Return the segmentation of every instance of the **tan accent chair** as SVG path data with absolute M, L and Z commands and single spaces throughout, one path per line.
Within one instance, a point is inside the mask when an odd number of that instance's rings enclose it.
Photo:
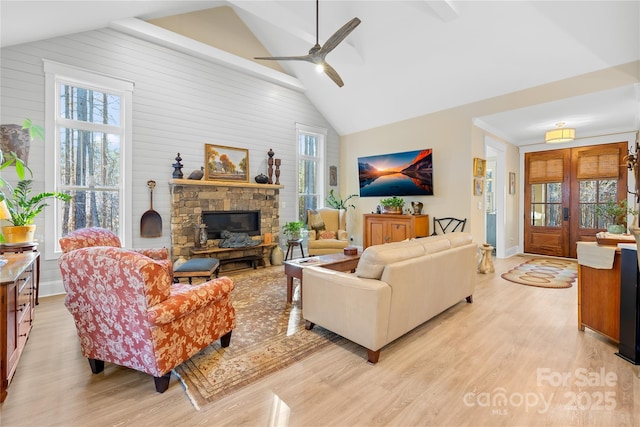
M 342 209 L 324 208 L 320 208 L 315 210 L 321 218 L 325 228 L 314 228 L 315 211 L 307 210 L 308 240 L 308 248 L 309 256 L 315 256 L 342 252 L 345 247 L 348 246 L 348 237 L 346 229 L 346 210 Z M 335 233 L 335 238 L 324 239 L 319 237 L 323 231 L 331 231 Z

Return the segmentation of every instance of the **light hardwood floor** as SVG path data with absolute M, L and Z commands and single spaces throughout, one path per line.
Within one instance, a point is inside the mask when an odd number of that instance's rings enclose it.
M 104 373 L 93 376 L 86 360 L 81 356 L 72 319 L 64 307 L 62 297 L 41 298 L 33 330 L 0 413 L 0 426 L 165 426 L 218 425 L 364 426 L 379 425 L 402 426 L 514 426 L 518 425 L 571 426 L 640 426 L 640 368 L 616 356 L 617 345 L 589 330 L 580 333 L 577 328 L 577 285 L 567 289 L 544 289 L 514 284 L 500 278 L 500 273 L 524 261 L 525 257 L 518 256 L 505 260 L 496 260 L 496 274 L 479 275 L 473 305 L 462 302 L 381 350 L 380 363 L 374 366 L 366 364 L 366 351 L 357 345 L 333 346 L 197 411 L 189 401 L 179 381 L 173 376 L 168 392 L 157 394 L 150 376 L 107 363 Z

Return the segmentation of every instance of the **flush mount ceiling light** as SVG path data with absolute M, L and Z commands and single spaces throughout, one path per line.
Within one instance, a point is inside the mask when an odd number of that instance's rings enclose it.
M 547 131 L 545 134 L 545 143 L 558 143 L 563 142 L 570 141 L 575 139 L 575 129 L 571 128 L 565 128 L 565 122 L 556 123 L 557 128 L 552 130 Z

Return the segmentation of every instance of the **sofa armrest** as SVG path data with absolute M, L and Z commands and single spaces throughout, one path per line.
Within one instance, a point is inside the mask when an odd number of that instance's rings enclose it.
M 353 274 L 335 271 L 320 267 L 307 267 L 303 270 L 302 293 L 303 318 L 308 321 L 317 324 L 373 351 L 378 350 L 387 343 L 387 332 L 391 301 L 391 289 L 386 282 L 373 279 L 359 278 Z
M 182 284 L 173 284 L 171 287 L 171 294 L 167 299 L 151 307 L 147 311 L 148 319 L 152 325 L 158 325 L 170 323 L 187 314 L 209 305 L 228 298 L 230 293 L 234 288 L 234 282 L 228 277 L 219 277 L 198 285 Z
M 138 249 L 132 249 L 130 250 L 139 253 L 155 260 L 169 260 L 169 253 L 167 248 L 140 248 Z

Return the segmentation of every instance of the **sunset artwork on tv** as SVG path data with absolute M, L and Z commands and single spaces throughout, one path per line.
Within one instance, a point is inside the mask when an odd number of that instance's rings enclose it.
M 413 151 L 364 157 L 358 158 L 360 197 L 373 197 L 423 195 L 433 195 L 433 171 L 432 148 Z

